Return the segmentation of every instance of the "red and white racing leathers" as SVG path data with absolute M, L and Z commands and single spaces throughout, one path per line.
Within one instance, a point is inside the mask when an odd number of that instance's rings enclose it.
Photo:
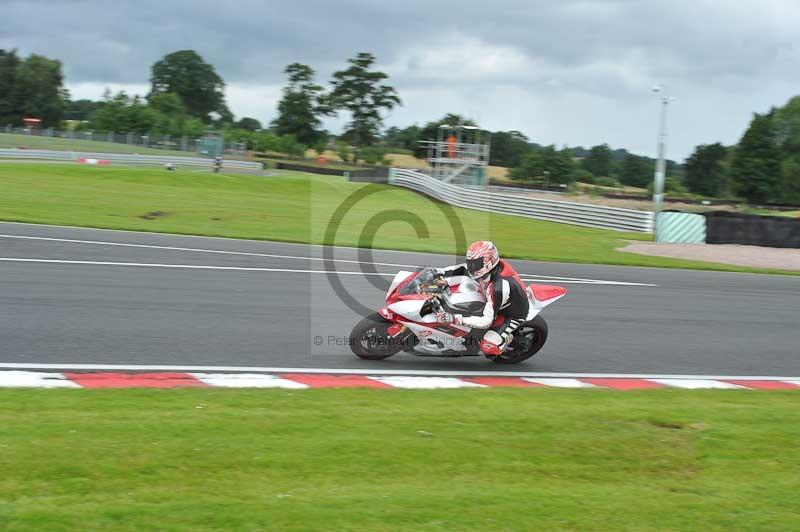
M 487 329 L 480 343 L 480 349 L 486 355 L 499 356 L 508 344 L 514 332 L 525 319 L 529 310 L 529 301 L 525 285 L 509 262 L 501 259 L 496 267 L 483 279 L 477 281 L 483 290 L 487 302 L 481 314 L 471 316 L 453 315 L 454 322 L 478 329 Z M 465 263 L 440 270 L 445 277 L 468 274 Z

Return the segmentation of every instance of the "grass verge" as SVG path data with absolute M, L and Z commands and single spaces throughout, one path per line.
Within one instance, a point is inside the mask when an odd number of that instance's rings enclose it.
M 351 195 L 368 186 L 378 191 L 362 200 L 341 220 L 334 239 L 326 242 L 338 245 L 446 253 L 463 253 L 463 249 L 454 249 L 454 234 L 450 221 L 439 210 L 438 203 L 408 190 L 397 187 L 348 183 L 343 178 L 286 172 L 276 177 L 265 177 L 192 171 L 169 172 L 151 168 L 97 167 L 81 165 L 45 165 L 5 163 L 0 166 L 0 220 L 226 237 L 326 244 L 325 233 L 334 212 Z M 507 257 L 553 261 L 703 269 L 748 272 L 769 272 L 757 269 L 631 254 L 615 251 L 628 240 L 649 240 L 649 235 L 593 229 L 463 209 L 453 209 L 468 241 L 492 238 Z M 388 210 L 404 211 L 407 216 L 417 216 L 428 226 L 419 236 L 407 220 L 380 223 L 381 213 Z M 364 228 L 374 229 L 374 235 L 365 234 Z
M 4 530 L 527 530 L 729 530 L 734 529 L 791 530 L 798 522 L 797 492 L 800 487 L 800 413 L 795 392 L 712 391 L 466 390 L 428 391 L 376 390 L 7 390 L 0 390 L 0 527 Z

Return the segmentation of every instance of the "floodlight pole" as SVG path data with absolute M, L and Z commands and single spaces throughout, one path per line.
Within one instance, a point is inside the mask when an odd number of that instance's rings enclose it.
M 665 148 L 667 133 L 666 127 L 667 111 L 667 106 L 674 98 L 664 95 L 660 97 L 661 104 L 660 113 L 658 141 L 658 152 L 655 170 L 653 196 L 654 211 L 657 213 L 662 209 L 665 174 L 666 167 L 665 158 Z M 660 92 L 665 88 L 661 85 L 656 85 L 653 89 L 654 92 Z

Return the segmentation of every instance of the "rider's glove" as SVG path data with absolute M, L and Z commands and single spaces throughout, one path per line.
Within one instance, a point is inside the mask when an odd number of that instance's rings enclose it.
M 459 325 L 462 324 L 462 317 L 461 315 L 449 313 L 441 309 L 435 313 L 437 322 L 441 323 L 450 324 L 455 324 Z

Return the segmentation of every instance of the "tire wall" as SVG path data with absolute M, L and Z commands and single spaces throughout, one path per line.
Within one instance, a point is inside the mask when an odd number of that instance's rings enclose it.
M 707 244 L 734 244 L 763 246 L 781 248 L 800 248 L 800 219 L 781 217 L 749 215 L 719 211 L 706 213 L 707 237 Z

